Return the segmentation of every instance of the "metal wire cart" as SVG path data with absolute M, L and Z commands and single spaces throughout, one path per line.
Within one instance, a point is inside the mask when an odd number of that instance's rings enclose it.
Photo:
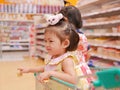
M 78 77 L 78 80 L 82 79 L 80 78 L 85 78 L 89 76 L 89 77 L 94 76 L 98 77 L 97 78 L 96 80 L 91 82 L 91 86 L 92 84 L 95 89 L 94 90 L 120 90 L 120 68 L 118 67 L 113 67 L 105 69 L 99 68 L 95 68 L 95 67 L 93 68 L 97 70 L 95 73 L 95 74 L 83 76 Z M 51 77 L 49 81 L 47 83 L 43 84 L 40 84 L 36 79 L 36 90 L 83 90 L 81 89 L 76 85 L 71 84 L 67 82 L 66 82 L 54 77 Z M 36 76 L 38 73 L 33 74 Z M 93 90 L 93 89 L 90 88 L 89 90 Z

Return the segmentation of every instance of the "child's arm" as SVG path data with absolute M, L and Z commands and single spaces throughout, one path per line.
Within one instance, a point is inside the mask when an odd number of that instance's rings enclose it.
M 39 72 L 43 72 L 44 70 L 44 66 L 38 66 L 40 67 L 31 68 L 27 68 L 21 67 L 17 69 L 21 72 L 19 73 L 30 73 Z
M 62 66 L 63 72 L 55 71 L 49 71 L 41 73 L 38 77 L 37 77 L 40 82 L 45 82 L 43 81 L 47 79 L 51 76 L 53 76 L 60 79 L 73 84 L 76 84 L 77 79 L 76 76 L 77 78 L 76 73 L 74 68 L 74 64 L 72 58 L 67 58 L 67 59 L 63 61 Z

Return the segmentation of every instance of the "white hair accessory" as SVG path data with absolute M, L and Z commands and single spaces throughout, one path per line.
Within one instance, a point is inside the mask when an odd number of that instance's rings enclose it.
M 53 15 L 47 18 L 47 23 L 48 21 L 49 25 L 54 25 L 58 23 L 64 16 L 60 13 L 60 14 Z

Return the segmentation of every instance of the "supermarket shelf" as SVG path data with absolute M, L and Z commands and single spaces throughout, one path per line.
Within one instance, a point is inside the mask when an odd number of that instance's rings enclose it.
M 35 48 L 39 51 L 42 51 L 46 53 L 48 52 L 46 50 L 45 47 L 41 46 L 38 46 Z
M 29 42 L 29 40 L 10 40 L 10 42 Z
M 3 48 L 2 47 L 2 51 L 18 51 L 29 50 L 29 48 L 8 48 L 10 49 L 6 48 L 7 49 Z
M 42 41 L 37 41 L 36 44 L 38 45 L 45 46 L 45 43 Z
M 83 15 L 82 14 L 82 18 L 87 19 L 88 18 L 92 18 L 105 17 L 117 15 L 120 15 L 120 7 L 115 7 L 117 8 L 107 9 L 109 10 L 95 12 Z
M 40 15 L 40 13 L 22 13 L 18 12 L 20 13 L 14 12 L 0 12 L 0 14 L 10 14 L 19 15 L 17 14 L 26 15 Z
M 54 3 L 53 1 L 53 4 L 50 4 L 48 1 L 47 5 L 45 1 L 44 3 L 39 2 L 40 4 L 40 5 L 36 3 L 32 4 L 33 3 L 28 3 L 24 4 L 22 1 L 22 3 L 18 3 L 10 4 L 12 3 L 8 4 L 0 4 L 2 8 L 1 7 L 0 14 L 7 14 L 5 13 L 10 14 L 15 14 L 30 15 L 39 15 L 41 13 L 51 13 L 59 11 L 64 5 L 63 1 L 61 0 L 61 2 L 58 0 L 60 2 L 56 2 Z M 52 8 L 50 11 L 49 8 Z M 58 3 L 60 4 L 55 4 Z
M 44 34 L 44 30 L 36 30 L 36 33 L 39 33 Z
M 95 5 L 104 3 L 110 1 L 114 1 L 112 0 L 91 0 L 93 1 L 90 0 L 90 1 L 78 6 L 77 6 L 80 10 L 83 9 L 90 7 L 91 5 Z
M 107 28 L 116 26 L 120 25 L 120 20 L 113 20 L 115 21 L 111 21 L 97 22 L 85 24 L 84 23 L 83 28 L 98 28 L 96 29 L 101 28 Z
M 4 22 L 2 21 L 7 22 L 29 22 L 33 23 L 35 21 L 31 20 L 12 20 L 4 19 L 0 19 L 0 21 Z
M 89 45 L 99 47 L 106 47 L 111 48 L 120 49 L 120 45 L 112 45 L 108 44 L 110 45 L 105 44 L 101 44 L 97 43 L 98 44 L 92 43 L 89 42 Z
M 46 24 L 39 24 L 34 27 L 37 29 L 43 29 L 49 25 L 45 23 Z
M 12 27 L 17 28 L 21 27 L 24 28 L 30 28 L 28 26 L 24 25 L 25 26 L 21 25 L 14 26 L 10 25 L 12 26 L 8 25 L 10 26 L 3 25 L 5 26 L 1 25 L 1 27 L 3 27 L 14 28 Z
M 40 36 L 36 36 L 36 39 L 44 39 L 44 35 L 38 35 Z
M 107 61 L 115 61 L 120 62 L 120 48 L 119 39 L 120 35 L 119 31 L 120 21 L 119 17 L 120 13 L 120 0 L 87 0 L 79 0 L 78 4 L 77 8 L 78 7 L 82 14 L 82 17 L 84 21 L 83 24 L 83 30 L 86 35 L 88 39 L 88 42 L 91 47 L 91 59 L 93 59 L 97 57 L 103 60 L 104 63 L 105 59 Z M 85 4 L 80 4 L 83 2 Z M 104 38 L 105 36 L 105 39 L 102 39 L 102 37 Z M 102 30 L 104 31 L 99 31 Z
M 29 32 L 30 28 L 29 27 L 34 23 L 30 20 L 26 20 L 20 19 L 22 20 L 15 19 L 17 20 L 13 20 L 9 19 L 11 20 L 0 19 L 1 23 L 0 21 L 1 30 L 3 30 L 2 33 L 2 51 L 7 52 L 7 51 L 10 52 L 18 51 L 19 52 L 24 51 L 28 51 L 30 46 Z
M 6 45 L 10 46 L 8 45 L 25 45 L 29 46 L 29 43 L 16 43 L 18 44 L 14 43 L 2 43 L 2 45 L 6 46 Z
M 120 61 L 120 58 L 117 58 L 108 56 L 95 53 L 91 53 L 91 56 L 97 57 L 105 59 L 108 59 L 114 61 Z
M 98 37 L 105 36 L 120 36 L 120 33 L 96 33 L 92 32 L 94 33 L 85 33 L 86 36 L 98 36 L 96 37 L 100 36 Z

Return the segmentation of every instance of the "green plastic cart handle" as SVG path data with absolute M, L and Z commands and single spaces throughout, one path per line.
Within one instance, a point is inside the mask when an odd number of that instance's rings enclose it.
M 94 81 L 93 84 L 96 88 L 97 87 L 103 86 L 105 89 L 118 88 L 120 87 L 120 67 L 115 67 L 113 68 L 105 69 L 101 71 L 96 72 L 96 73 L 98 80 Z
M 59 79 L 52 76 L 51 75 L 50 79 L 62 84 L 69 87 L 73 89 L 77 88 L 76 87 L 75 85 L 64 81 Z M 34 77 L 35 76 L 38 74 L 34 73 Z

